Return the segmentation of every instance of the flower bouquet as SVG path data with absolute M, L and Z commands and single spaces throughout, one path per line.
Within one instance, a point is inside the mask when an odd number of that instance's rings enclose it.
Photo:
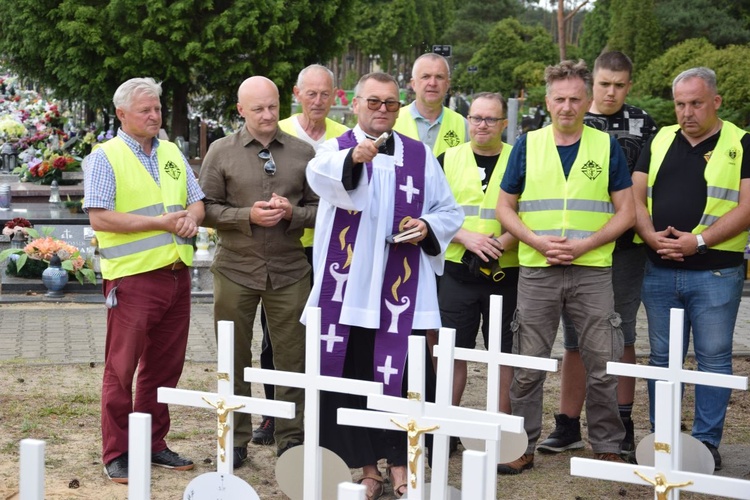
M 47 150 L 40 156 L 35 156 L 18 167 L 15 172 L 19 175 L 20 182 L 34 182 L 46 185 L 50 184 L 55 180 L 61 185 L 68 183 L 63 178 L 63 172 L 76 172 L 81 171 L 81 160 L 74 157 L 66 153 L 51 153 Z
M 85 280 L 93 284 L 97 284 L 94 270 L 90 268 L 80 253 L 79 249 L 63 241 L 49 235 L 53 228 L 43 228 L 43 236 L 33 228 L 27 228 L 28 235 L 34 239 L 22 249 L 10 248 L 0 252 L 0 262 L 8 259 L 7 271 L 10 275 L 22 277 L 34 278 L 41 277 L 42 272 L 48 267 L 49 262 L 53 255 L 57 255 L 62 262 L 62 268 L 72 274 L 82 285 Z

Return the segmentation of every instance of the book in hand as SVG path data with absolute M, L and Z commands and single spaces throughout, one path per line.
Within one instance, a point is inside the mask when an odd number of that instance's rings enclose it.
M 405 242 L 418 237 L 422 234 L 418 227 L 412 227 L 414 228 L 407 229 L 401 232 L 391 235 L 386 238 L 387 243 L 391 244 L 395 244 Z

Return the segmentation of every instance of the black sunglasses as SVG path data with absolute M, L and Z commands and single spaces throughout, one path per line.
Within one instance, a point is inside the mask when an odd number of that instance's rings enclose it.
M 266 161 L 263 168 L 265 173 L 271 176 L 275 175 L 276 171 L 276 165 L 271 154 L 269 150 L 264 148 L 258 152 L 258 157 L 263 160 L 267 160 Z
M 394 100 L 388 100 L 384 101 L 376 98 L 366 98 L 367 106 L 369 110 L 376 111 L 380 109 L 382 105 L 385 105 L 386 111 L 391 112 L 398 111 L 401 106 L 401 102 Z M 355 96 L 360 99 L 364 98 L 360 96 Z

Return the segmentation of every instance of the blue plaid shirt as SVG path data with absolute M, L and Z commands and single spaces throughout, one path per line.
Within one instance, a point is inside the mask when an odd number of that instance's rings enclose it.
M 84 209 L 93 208 L 101 208 L 113 211 L 115 207 L 115 201 L 116 185 L 114 172 L 110 163 L 102 148 L 98 148 L 86 158 L 86 164 L 84 169 Z M 151 155 L 146 155 L 139 143 L 119 128 L 117 136 L 123 140 L 133 152 L 159 186 L 160 182 L 157 153 L 160 142 L 157 138 L 153 138 Z M 187 206 L 201 200 L 205 197 L 200 187 L 187 160 L 183 157 L 187 173 Z

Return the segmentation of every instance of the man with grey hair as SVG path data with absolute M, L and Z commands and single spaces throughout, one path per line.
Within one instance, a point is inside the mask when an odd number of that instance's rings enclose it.
M 328 139 L 337 137 L 349 130 L 346 126 L 327 117 L 335 100 L 334 75 L 328 68 L 317 63 L 304 68 L 298 75 L 297 82 L 293 89 L 294 96 L 301 105 L 302 111 L 278 122 L 279 128 L 290 135 L 299 138 L 316 148 Z M 261 310 L 261 323 L 263 334 L 260 362 L 261 368 L 274 370 L 273 359 L 273 350 L 264 310 Z M 273 417 L 263 416 L 261 423 L 253 432 L 252 442 L 256 444 L 271 444 L 274 440 L 275 421 Z M 308 261 L 312 265 L 314 230 L 306 227 L 302 237 L 302 241 Z M 274 399 L 274 385 L 264 383 L 264 391 L 267 399 Z
M 457 146 L 469 140 L 468 123 L 461 115 L 443 105 L 447 93 L 450 86 L 450 67 L 448 62 L 443 56 L 433 53 L 425 53 L 415 60 L 412 71 L 411 85 L 416 95 L 415 102 L 401 109 L 394 128 L 398 132 L 424 143 L 430 148 L 436 157 L 443 153 L 447 148 Z
M 596 459 L 620 462 L 620 445 L 625 433 L 618 411 L 616 395 L 617 377 L 606 373 L 606 362 L 619 360 L 624 349 L 619 316 L 614 309 L 611 269 L 614 240 L 635 223 L 631 183 L 626 159 L 616 139 L 603 132 L 584 126 L 584 117 L 591 104 L 591 75 L 583 62 L 564 61 L 545 70 L 547 86 L 546 102 L 552 121 L 551 126 L 521 136 L 511 152 L 497 205 L 497 215 L 504 228 L 519 240 L 519 278 L 516 316 L 514 320 L 514 350 L 523 356 L 550 357 L 561 315 L 564 311 L 577 329 L 586 376 L 586 405 L 590 440 Z M 529 440 L 526 452 L 518 460 L 497 466 L 500 474 L 516 474 L 533 467 L 535 446 L 541 432 L 544 371 L 515 368 L 510 394 L 512 413 L 523 417 Z
M 246 122 L 238 131 L 213 143 L 206 156 L 200 171 L 200 184 L 206 194 L 206 224 L 218 230 L 219 240 L 212 268 L 214 276 L 214 315 L 216 321 L 225 320 L 233 321 L 235 326 L 234 392 L 239 395 L 251 396 L 250 384 L 244 381 L 243 369 L 252 364 L 252 340 L 255 315 L 260 303 L 266 312 L 273 349 L 273 364 L 281 371 L 304 372 L 305 332 L 298 320 L 310 290 L 310 267 L 300 240 L 304 228 L 314 226 L 318 199 L 306 180 L 305 169 L 315 152 L 309 144 L 282 131 L 278 128 L 279 92 L 275 84 L 266 77 L 255 76 L 245 80 L 239 87 L 237 110 Z M 294 402 L 296 410 L 294 419 L 278 419 L 274 434 L 278 455 L 303 442 L 304 393 L 301 389 L 276 386 L 276 400 Z M 233 461 L 235 469 L 247 458 L 247 443 L 252 439 L 252 423 L 249 415 L 239 413 L 235 418 Z
M 190 321 L 191 281 L 188 267 L 192 264 L 193 250 L 192 239 L 204 217 L 203 194 L 189 165 L 175 144 L 157 138 L 161 125 L 161 85 L 150 78 L 134 78 L 122 84 L 115 93 L 113 100 L 121 126 L 116 137 L 105 143 L 91 154 L 85 173 L 85 206 L 99 242 L 104 293 L 107 307 L 107 332 L 101 406 L 103 460 L 106 474 L 113 482 L 128 483 L 128 417 L 134 410 L 152 415 L 151 460 L 154 465 L 179 470 L 193 469 L 193 463 L 167 448 L 165 438 L 170 426 L 168 406 L 157 402 L 157 388 L 176 386 L 183 369 Z M 134 402 L 132 394 L 133 379 L 137 368 L 138 374 Z
M 732 339 L 744 282 L 743 261 L 750 217 L 750 159 L 744 156 L 744 150 L 750 147 L 750 135 L 731 123 L 720 119 L 717 114 L 722 101 L 717 89 L 715 72 L 707 68 L 699 67 L 684 71 L 675 78 L 672 86 L 677 124 L 662 128 L 641 154 L 633 176 L 637 218 L 636 230 L 647 245 L 647 258 L 642 297 L 647 314 L 650 346 L 649 365 L 667 367 L 669 362 L 670 308 L 684 309 L 684 358 L 689 342 L 689 333 L 692 328 L 694 349 L 699 371 L 732 374 Z M 722 467 L 719 447 L 731 390 L 699 385 L 695 389 L 695 414 L 691 435 L 703 442 L 713 455 L 716 471 Z M 654 382 L 649 380 L 650 414 L 652 426 L 654 422 Z

